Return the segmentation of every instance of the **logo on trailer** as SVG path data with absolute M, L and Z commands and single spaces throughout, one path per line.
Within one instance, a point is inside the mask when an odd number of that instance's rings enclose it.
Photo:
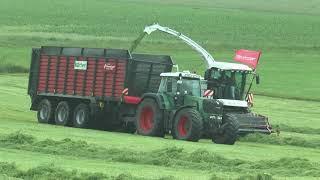
M 74 64 L 74 69 L 77 70 L 87 70 L 87 61 L 75 61 Z
M 104 65 L 104 69 L 107 71 L 109 71 L 114 72 L 116 68 L 116 65 L 113 63 L 107 63 Z

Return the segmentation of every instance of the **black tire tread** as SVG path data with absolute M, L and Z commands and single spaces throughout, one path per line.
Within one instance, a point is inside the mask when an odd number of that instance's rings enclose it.
M 90 110 L 87 104 L 81 103 L 77 105 L 74 110 L 72 119 L 73 123 L 73 126 L 77 128 L 89 128 L 90 114 Z M 85 122 L 82 124 L 78 124 L 76 118 L 76 114 L 77 110 L 81 109 L 80 108 L 86 109 L 85 110 L 87 114 L 85 115 L 87 116 Z
M 203 131 L 203 121 L 201 116 L 199 112 L 196 110 L 192 108 L 185 108 L 181 110 L 180 110 L 175 117 L 174 124 L 173 129 L 174 127 L 173 134 L 173 138 L 178 139 L 196 142 L 201 138 Z M 185 138 L 180 138 L 177 132 L 177 126 L 179 118 L 182 114 L 188 114 L 189 118 L 190 117 L 192 125 L 191 126 L 191 133 Z
M 164 137 L 165 134 L 164 131 L 163 123 L 164 125 L 163 119 L 163 115 L 159 107 L 159 106 L 155 100 L 151 98 L 145 98 L 139 105 L 137 110 L 136 117 L 136 130 L 138 134 L 146 136 L 163 137 Z M 146 133 L 141 130 L 139 126 L 140 114 L 140 113 L 144 106 L 147 106 L 145 105 L 153 106 L 154 109 L 155 107 L 156 112 L 154 112 L 155 116 L 154 121 L 154 127 L 150 132 Z
M 67 126 L 69 126 L 71 124 L 71 120 L 72 112 L 70 104 L 66 101 L 60 101 L 57 106 L 55 112 L 55 121 L 56 125 Z M 68 108 L 68 117 L 66 121 L 65 122 L 61 122 L 57 120 L 58 113 L 57 112 L 59 107 L 63 105 L 66 105 Z
M 225 118 L 225 122 L 223 123 L 227 123 L 224 129 L 222 134 L 214 134 L 213 137 L 213 142 L 217 144 L 224 144 L 233 145 L 237 139 L 239 134 L 238 133 L 239 127 L 239 123 L 234 115 L 230 114 L 226 114 L 224 118 Z
M 54 107 L 52 103 L 53 102 L 51 102 L 47 99 L 42 99 L 39 104 L 38 106 L 37 117 L 39 123 L 44 123 L 53 124 L 54 122 Z M 40 111 L 39 111 L 42 105 L 48 105 L 49 107 L 49 117 L 46 119 L 45 120 L 40 118 Z

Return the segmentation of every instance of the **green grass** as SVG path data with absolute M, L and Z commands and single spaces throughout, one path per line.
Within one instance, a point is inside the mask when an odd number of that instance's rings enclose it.
M 220 171 L 227 172 L 249 173 L 253 174 L 257 172 L 264 172 L 269 174 L 273 174 L 291 176 L 305 176 L 318 177 L 320 174 L 319 164 L 303 158 L 282 158 L 278 160 L 270 160 L 267 162 L 274 165 L 270 166 L 266 165 L 265 160 L 261 160 L 254 162 L 246 160 L 234 159 L 228 159 L 220 155 L 208 151 L 204 149 L 197 149 L 190 153 L 191 152 L 184 151 L 185 148 L 173 146 L 146 152 L 141 152 L 137 150 L 121 149 L 109 146 L 110 147 L 102 147 L 82 141 L 74 141 L 70 139 L 65 139 L 58 141 L 47 139 L 39 142 L 35 137 L 18 132 L 3 136 L 0 140 L 0 147 L 4 147 L 8 149 L 16 149 L 34 152 L 38 152 L 50 155 L 62 155 L 79 158 L 84 157 L 92 159 L 102 160 L 114 162 L 119 162 L 132 163 L 144 165 L 149 165 L 162 167 L 183 168 L 194 170 Z M 305 173 L 298 172 L 302 169 Z
M 69 172 L 75 170 L 79 173 L 100 173 L 109 177 L 116 177 L 124 173 L 137 178 L 160 178 L 165 176 L 177 178 L 185 177 L 205 179 L 209 179 L 213 176 L 224 178 L 237 178 L 248 173 L 248 169 L 252 170 L 251 174 L 268 173 L 276 178 L 293 177 L 300 179 L 316 177 L 317 167 L 314 163 L 320 162 L 319 147 L 320 135 L 299 133 L 282 130 L 279 137 L 252 137 L 239 141 L 233 146 L 212 144 L 211 140 L 202 140 L 198 143 L 194 143 L 174 140 L 169 137 L 166 139 L 146 137 L 121 133 L 115 133 L 102 131 L 61 127 L 36 123 L 36 112 L 29 111 L 30 99 L 26 94 L 27 78 L 26 74 L 8 74 L 0 76 L 0 110 L 1 114 L 0 135 L 0 162 L 15 163 L 18 170 L 26 172 L 30 169 L 52 164 Z M 309 105 L 291 115 L 292 108 L 301 104 L 306 105 L 311 103 L 307 101 L 287 100 L 257 96 L 254 110 L 268 116 L 273 124 L 288 123 L 291 127 L 300 128 L 320 128 L 317 118 L 317 113 L 309 113 Z M 312 121 L 306 121 L 305 126 L 301 123 L 301 119 L 295 118 L 299 114 Z M 262 111 L 274 101 L 274 108 L 279 110 Z M 286 121 L 285 113 L 292 118 Z M 316 102 L 312 102 L 311 106 L 320 104 Z M 295 174 L 300 171 L 307 172 L 303 174 Z M 285 102 L 292 106 L 282 106 Z M 304 165 L 298 168 L 292 166 L 300 166 L 299 162 Z M 279 111 L 284 116 L 278 116 Z M 276 164 L 282 165 L 278 169 Z
M 16 0 L 2 0 L 0 8 L 0 74 L 0 108 L 0 178 L 23 178 L 28 179 L 52 177 L 59 179 L 77 177 L 84 179 L 91 177 L 117 179 L 259 179 L 272 177 L 276 179 L 317 179 L 319 170 L 320 114 L 320 85 L 318 81 L 320 38 L 320 1 L 282 0 L 275 1 L 251 0 L 201 0 L 197 1 L 185 0 L 72 0 L 67 1 L 35 0 L 26 1 Z M 170 136 L 165 139 L 101 131 L 60 127 L 36 123 L 36 113 L 29 111 L 30 99 L 26 94 L 28 81 L 27 74 L 13 74 L 28 72 L 32 47 L 39 47 L 43 45 L 122 48 L 128 49 L 133 41 L 141 32 L 144 26 L 154 22 L 158 22 L 182 32 L 201 44 L 218 60 L 231 61 L 235 49 L 245 48 L 252 49 L 259 49 L 263 52 L 258 71 L 261 76 L 261 85 L 254 86 L 255 100 L 254 111 L 269 117 L 271 124 L 279 126 L 281 132 L 279 136 L 268 136 L 252 135 L 239 141 L 233 146 L 211 144 L 210 139 L 194 143 L 173 140 Z M 156 33 L 144 39 L 137 52 L 171 55 L 180 68 L 202 73 L 205 67 L 198 54 L 181 42 L 167 35 Z
M 320 19 L 318 18 L 320 10 L 320 2 L 316 0 L 305 3 L 299 0 L 291 0 L 269 1 L 257 0 L 253 2 L 248 0 L 242 1 L 231 0 L 226 2 L 221 0 L 203 0 L 195 2 L 189 0 L 171 1 L 123 0 L 119 1 L 111 0 L 107 1 L 95 0 L 91 1 L 83 0 L 58 1 L 40 0 L 35 0 L 24 2 L 17 0 L 3 0 L 0 9 L 0 72 L 26 72 L 29 67 L 31 47 L 39 47 L 43 45 L 95 47 L 129 48 L 131 43 L 141 32 L 145 25 L 157 22 L 173 28 L 186 34 L 198 42 L 211 52 L 217 60 L 232 60 L 234 49 L 240 48 L 259 49 L 263 51 L 259 69 L 262 79 L 262 84 L 258 87 L 254 88 L 256 93 L 269 96 L 299 99 L 320 100 L 320 86 L 317 82 L 317 69 L 319 65 Z M 170 54 L 182 69 L 194 70 L 203 73 L 204 65 L 199 56 L 183 43 L 167 35 L 156 33 L 146 38 L 136 51 L 141 52 L 163 54 Z

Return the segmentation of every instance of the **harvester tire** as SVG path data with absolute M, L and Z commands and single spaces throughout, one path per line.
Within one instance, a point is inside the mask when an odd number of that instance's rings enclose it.
M 90 115 L 90 111 L 88 105 L 81 103 L 75 107 L 73 115 L 73 126 L 77 128 L 87 128 L 89 127 Z
M 39 123 L 46 123 L 53 124 L 54 122 L 54 116 L 53 118 L 54 113 L 53 106 L 51 102 L 47 99 L 42 99 L 44 100 L 41 100 L 38 106 L 37 117 Z
M 239 124 L 236 118 L 231 114 L 226 114 L 224 117 L 224 123 L 225 124 L 221 125 L 225 127 L 219 133 L 215 133 L 214 132 L 212 141 L 217 144 L 222 144 L 233 145 L 237 139 L 238 137 Z
M 69 105 L 66 101 L 62 101 L 60 102 L 59 102 L 56 108 L 55 113 L 55 123 L 58 125 L 66 126 L 70 124 L 71 109 Z
M 150 98 L 145 98 L 139 105 L 137 109 L 136 117 L 136 121 L 137 133 L 141 135 L 147 136 L 151 136 L 164 137 L 163 113 L 161 111 L 156 101 Z
M 201 116 L 199 112 L 196 110 L 192 108 L 186 108 L 181 110 L 179 110 L 174 119 L 173 131 L 172 132 L 173 138 L 181 140 L 194 141 L 194 142 L 198 141 L 201 137 L 203 129 L 203 121 Z

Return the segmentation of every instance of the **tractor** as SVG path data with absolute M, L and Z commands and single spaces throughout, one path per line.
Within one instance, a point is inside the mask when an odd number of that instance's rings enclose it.
M 161 73 L 161 82 L 157 93 L 147 93 L 143 95 L 142 100 L 138 106 L 136 114 L 136 125 L 138 134 L 150 136 L 164 137 L 165 134 L 172 134 L 174 139 L 192 141 L 198 141 L 201 137 L 211 138 L 214 143 L 221 144 L 227 144 L 231 145 L 235 143 L 239 135 L 254 131 L 266 133 L 271 133 L 270 126 L 266 117 L 251 113 L 247 102 L 242 100 L 244 93 L 244 83 L 240 82 L 240 86 L 231 81 L 226 85 L 217 87 L 218 90 L 214 93 L 212 89 L 208 89 L 207 85 L 212 86 L 212 84 L 200 76 L 186 71 L 181 72 L 175 72 Z M 223 78 L 229 74 L 232 76 L 241 76 L 240 79 L 244 79 L 248 75 L 245 71 L 237 73 L 226 70 L 221 72 Z

